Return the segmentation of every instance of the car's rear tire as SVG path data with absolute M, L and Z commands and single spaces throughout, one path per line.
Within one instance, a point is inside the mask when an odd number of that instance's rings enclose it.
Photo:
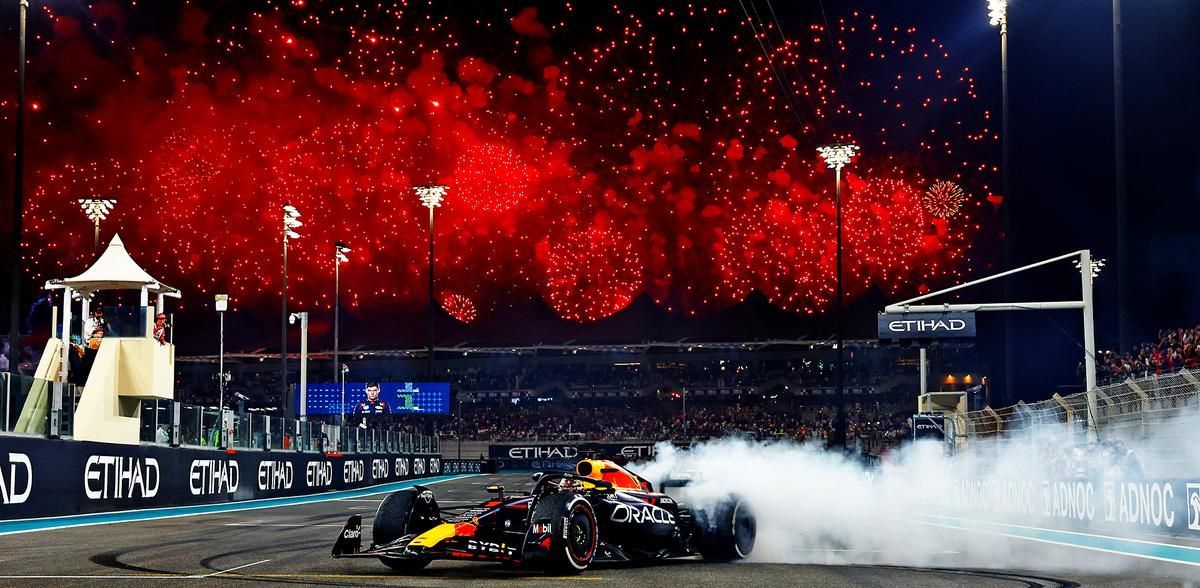
M 745 501 L 735 496 L 731 496 L 720 502 L 712 510 L 696 510 L 693 514 L 698 536 L 700 553 L 706 560 L 721 561 L 729 561 L 743 559 L 749 556 L 753 548 L 756 534 L 756 520 L 753 512 Z
M 430 564 L 431 559 L 412 559 L 390 558 L 385 557 L 380 560 L 390 568 L 401 573 L 412 574 L 420 571 Z
M 571 575 L 577 574 L 588 568 L 596 553 L 599 542 L 599 531 L 596 516 L 590 502 L 582 495 L 564 493 L 545 495 L 539 498 L 531 515 L 531 521 L 536 522 L 549 520 L 551 524 L 548 546 L 540 559 L 541 566 L 550 574 Z
M 380 504 L 372 525 L 372 541 L 375 546 L 384 545 L 409 534 L 420 533 L 428 530 L 440 522 L 440 514 L 439 509 L 431 491 L 422 487 L 417 487 L 392 492 Z

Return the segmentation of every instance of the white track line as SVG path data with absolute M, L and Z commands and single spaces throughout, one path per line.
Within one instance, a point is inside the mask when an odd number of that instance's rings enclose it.
M 210 578 L 222 574 L 250 567 L 271 561 L 270 558 L 256 562 L 250 563 L 235 567 L 214 572 L 209 574 L 203 575 L 189 576 L 189 578 Z

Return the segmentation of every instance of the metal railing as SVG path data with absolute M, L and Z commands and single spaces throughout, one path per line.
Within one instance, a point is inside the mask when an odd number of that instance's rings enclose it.
M 287 419 L 265 413 L 237 413 L 226 409 L 223 419 L 219 409 L 166 400 L 143 400 L 139 405 L 140 442 L 147 444 L 228 449 L 356 453 L 438 453 L 440 449 L 438 437 L 398 430 L 335 426 L 318 421 Z M 69 438 L 74 436 L 74 415 L 82 388 L 9 373 L 0 373 L 0 433 Z M 56 394 L 61 398 L 59 403 L 53 402 Z
M 1095 421 L 1099 440 L 1118 440 L 1138 450 L 1148 467 L 1164 474 L 1192 473 L 1200 468 L 1199 453 L 1191 452 L 1200 422 L 1200 373 L 1186 368 L 1173 373 L 1143 376 L 1097 387 Z M 957 441 L 970 451 L 983 450 L 1014 442 L 1027 442 L 1036 445 L 1051 438 L 1063 443 L 1083 444 L 1087 442 L 1087 395 L 1082 392 L 1065 396 L 1056 394 L 1046 400 L 993 409 L 989 407 L 957 416 Z

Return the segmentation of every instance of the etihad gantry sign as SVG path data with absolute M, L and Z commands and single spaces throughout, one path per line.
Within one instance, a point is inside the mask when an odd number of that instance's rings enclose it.
M 922 339 L 972 337 L 976 336 L 975 315 L 969 312 L 942 312 L 938 313 L 879 313 L 878 318 L 878 335 L 880 339 Z

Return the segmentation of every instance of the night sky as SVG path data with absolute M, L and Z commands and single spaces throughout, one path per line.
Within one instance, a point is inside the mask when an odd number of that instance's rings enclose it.
M 280 205 L 291 202 L 305 214 L 289 259 L 290 308 L 314 312 L 314 337 L 329 338 L 334 239 L 355 247 L 343 272 L 343 343 L 398 346 L 422 344 L 425 329 L 408 327 L 425 306 L 427 216 L 410 187 L 435 181 L 450 187 L 436 225 L 439 329 L 445 342 L 471 340 L 530 342 L 588 338 L 827 336 L 833 292 L 833 174 L 815 156 L 816 145 L 850 139 L 863 147 L 844 184 L 847 289 L 853 310 L 849 335 L 869 337 L 879 305 L 1000 268 L 1001 206 L 1012 206 L 1014 262 L 1028 262 L 1088 246 L 1114 264 L 1111 12 L 1104 3 L 1016 1 L 1009 10 L 1013 158 L 1011 194 L 1000 189 L 999 32 L 987 24 L 985 2 L 723 3 L 668 4 L 388 2 L 373 4 L 296 0 L 270 2 L 35 3 L 30 46 L 26 245 L 32 283 L 81 271 L 92 254 L 91 229 L 74 200 L 91 193 L 117 197 L 117 209 L 102 228 L 105 240 L 117 231 L 150 273 L 184 290 L 177 340 L 183 353 L 210 351 L 210 295 L 228 290 L 238 311 L 232 347 L 276 346 L 280 276 Z M 1189 2 L 1153 0 L 1125 6 L 1126 92 L 1134 341 L 1150 337 L 1157 328 L 1200 322 L 1196 216 L 1200 160 L 1196 146 L 1200 8 Z M 1039 314 L 1017 320 L 1024 370 L 1020 388 L 1035 398 L 1074 380 L 1080 322 L 1073 314 Z M 1077 296 L 1077 276 L 1066 266 L 1016 283 L 1019 299 L 1048 300 Z M 1116 345 L 1115 270 L 1099 277 L 1098 342 Z M 1000 320 L 981 319 L 981 348 L 994 359 Z M 5 14 L 4 62 L 15 61 L 14 14 Z M 13 72 L 5 69 L 3 115 L 11 138 Z M 962 300 L 995 300 L 999 289 L 985 289 Z

